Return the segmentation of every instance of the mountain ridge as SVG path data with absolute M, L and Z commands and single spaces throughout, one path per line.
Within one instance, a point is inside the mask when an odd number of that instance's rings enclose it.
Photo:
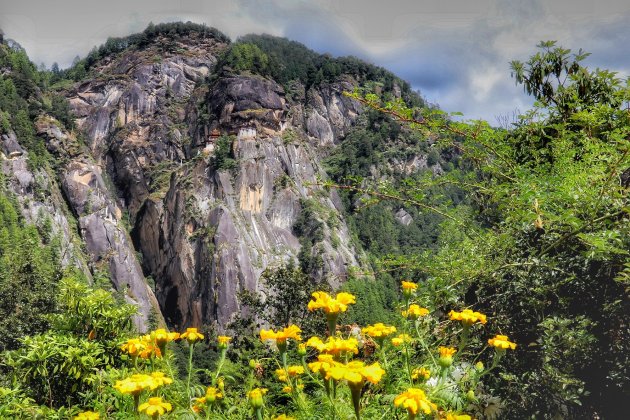
M 139 329 L 146 329 L 150 318 L 161 314 L 169 325 L 178 327 L 215 323 L 219 329 L 225 329 L 235 314 L 247 312 L 237 297 L 242 290 L 258 291 L 258 278 L 265 268 L 299 260 L 315 282 L 324 282 L 335 288 L 354 271 L 370 272 L 366 257 L 345 223 L 343 202 L 337 194 L 320 188 L 318 181 L 328 176 L 320 161 L 354 128 L 364 111 L 360 104 L 342 93 L 361 87 L 392 97 L 420 100 L 402 81 L 383 69 L 349 58 L 335 59 L 325 56 L 301 73 L 294 80 L 277 73 L 283 84 L 274 81 L 272 65 L 283 59 L 279 51 L 298 43 L 282 39 L 249 35 L 233 44 L 216 29 L 179 24 L 152 25 L 142 33 L 109 40 L 70 69 L 52 75 L 56 91 L 66 97 L 82 143 L 57 120 L 44 113 L 35 123 L 38 137 L 45 140 L 47 151 L 63 163 L 56 169 L 65 200 L 78 222 L 78 233 L 86 245 L 91 273 L 95 266 L 106 267 L 116 290 L 126 291 L 127 299 L 140 305 Z M 307 63 L 316 54 L 301 45 L 293 62 Z M 311 225 L 296 232 L 295 224 L 305 210 L 312 216 Z M 154 280 L 154 291 L 146 285 L 145 276 Z

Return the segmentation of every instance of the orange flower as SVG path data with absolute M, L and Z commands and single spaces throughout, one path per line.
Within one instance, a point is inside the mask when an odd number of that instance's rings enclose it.
M 321 291 L 317 291 L 312 294 L 313 299 L 308 304 L 309 311 L 313 311 L 319 309 L 323 309 L 326 314 L 336 314 L 347 311 L 348 305 L 356 303 L 356 298 L 351 294 L 343 292 L 338 293 L 334 299 L 328 293 Z
M 420 317 L 425 316 L 429 314 L 429 310 L 425 308 L 423 308 L 416 304 L 411 304 L 407 310 L 403 310 L 402 312 L 402 316 L 406 318 L 408 318 L 414 320 Z
M 478 322 L 485 325 L 487 321 L 486 315 L 478 312 L 474 312 L 469 309 L 465 309 L 461 312 L 457 312 L 452 310 L 448 313 L 451 320 L 455 320 L 460 321 L 466 326 L 470 326 L 476 322 Z
M 138 408 L 138 412 L 145 412 L 149 416 L 155 418 L 164 414 L 172 410 L 172 406 L 169 402 L 164 402 L 161 397 L 152 397 L 146 402 L 142 404 Z
M 428 380 L 431 374 L 431 372 L 427 369 L 423 367 L 419 367 L 421 368 L 417 368 L 412 371 L 412 379 L 415 380 L 417 379 Z
M 378 362 L 371 365 L 367 366 L 361 361 L 352 361 L 346 364 L 336 363 L 329 368 L 326 372 L 326 379 L 332 378 L 338 381 L 343 380 L 347 381 L 350 386 L 358 386 L 362 387 L 366 380 L 374 384 L 377 384 L 385 373 Z
M 412 282 L 408 281 L 402 281 L 402 289 L 405 290 L 416 290 L 418 286 L 417 283 Z
M 373 325 L 368 326 L 362 329 L 362 333 L 378 340 L 381 340 L 390 335 L 396 332 L 396 327 L 392 326 L 388 326 L 382 323 L 378 323 Z
M 401 346 L 402 344 L 411 342 L 412 338 L 407 334 L 401 334 L 391 339 L 392 343 L 395 347 Z
M 404 393 L 400 394 L 394 399 L 394 406 L 406 408 L 411 418 L 415 418 L 416 414 L 420 411 L 427 415 L 437 410 L 437 406 L 429 400 L 423 390 L 416 388 L 409 388 Z
M 126 341 L 128 342 L 121 346 L 121 350 L 127 353 L 133 357 L 137 357 L 140 353 L 142 351 L 146 348 L 147 343 L 139 338 L 133 338 Z
M 444 347 L 439 347 L 438 349 L 440 356 L 438 361 L 441 366 L 446 368 L 447 367 L 451 366 L 453 362 L 453 355 L 458 351 L 454 348 Z
M 260 337 L 262 341 L 268 341 L 266 340 L 274 341 L 278 344 L 286 344 L 286 341 L 291 338 L 297 341 L 301 341 L 301 335 L 300 337 L 301 329 L 295 325 L 291 325 L 286 327 L 281 331 L 274 332 L 273 330 L 265 330 L 263 328 L 260 332 Z
M 517 344 L 509 341 L 507 336 L 503 335 L 496 335 L 495 337 L 488 340 L 489 345 L 494 346 L 497 350 L 501 351 L 505 351 L 506 349 L 510 349 L 515 350 Z
M 358 354 L 358 340 L 354 338 L 345 339 L 338 337 L 329 337 L 325 343 L 319 337 L 313 336 L 306 342 L 306 346 L 312 347 L 318 350 L 318 352 L 338 356 L 351 353 Z
M 189 344 L 193 344 L 197 341 L 202 340 L 204 339 L 204 335 L 200 333 L 199 333 L 197 328 L 187 328 L 186 332 L 182 333 L 180 337 L 187 340 Z
M 441 358 L 442 357 L 451 357 L 455 354 L 457 350 L 455 348 L 445 347 L 439 347 L 438 350 Z
M 221 349 L 227 349 L 228 345 L 232 338 L 228 336 L 218 336 L 217 338 L 218 344 L 218 348 Z

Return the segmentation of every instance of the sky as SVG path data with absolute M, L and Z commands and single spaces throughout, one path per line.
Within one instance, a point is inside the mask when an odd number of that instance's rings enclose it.
M 44 63 L 49 68 L 55 61 L 63 68 L 69 66 L 75 56 L 85 56 L 93 46 L 101 45 L 109 36 L 122 36 L 141 31 L 151 22 L 193 21 L 215 27 L 234 39 L 249 33 L 266 33 L 298 41 L 319 52 L 337 55 L 353 55 L 390 70 L 407 81 L 429 101 L 449 112 L 463 112 L 466 118 L 483 118 L 496 125 L 498 118 L 510 117 L 529 108 L 532 102 L 510 76 L 509 62 L 514 59 L 525 60 L 536 52 L 536 44 L 542 40 L 556 40 L 559 44 L 576 52 L 581 48 L 593 54 L 585 62 L 591 68 L 599 67 L 617 71 L 622 78 L 630 75 L 630 1 L 620 0 L 264 0 L 0 0 L 0 25 L 6 36 L 21 44 L 36 64 Z

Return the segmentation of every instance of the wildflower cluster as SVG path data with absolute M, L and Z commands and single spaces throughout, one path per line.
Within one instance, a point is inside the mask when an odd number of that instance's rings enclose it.
M 314 292 L 308 306 L 309 312 L 321 311 L 328 325 L 326 336 L 314 335 L 303 341 L 303 331 L 298 325 L 292 324 L 278 328 L 263 328 L 258 333 L 261 342 L 272 345 L 266 348 L 267 355 L 249 361 L 249 376 L 240 392 L 235 387 L 226 389 L 226 381 L 233 377 L 220 375 L 233 339 L 229 336 L 218 335 L 215 345 L 219 356 L 214 371 L 203 370 L 207 383 L 200 383 L 199 371 L 193 368 L 193 350 L 206 336 L 193 327 L 180 334 L 158 329 L 148 334 L 127 340 L 120 348 L 133 359 L 135 372 L 117 381 L 113 387 L 120 395 L 133 397 L 134 411 L 155 419 L 168 413 L 206 418 L 230 418 L 236 409 L 243 410 L 237 401 L 242 401 L 249 411 L 249 416 L 258 419 L 292 419 L 286 414 L 280 414 L 268 401 L 289 400 L 287 407 L 298 418 L 312 418 L 315 411 L 328 410 L 330 418 L 347 418 L 352 412 L 357 420 L 382 412 L 385 417 L 396 418 L 402 410 L 410 420 L 421 417 L 455 420 L 471 420 L 469 415 L 460 412 L 464 409 L 480 413 L 478 401 L 486 395 L 481 378 L 496 367 L 503 355 L 517 346 L 504 335 L 498 335 L 487 340 L 488 347 L 495 352 L 488 368 L 481 361 L 467 362 L 472 355 L 467 342 L 472 341 L 473 333 L 488 323 L 486 315 L 469 309 L 449 311 L 447 325 L 436 318 L 430 310 L 417 302 L 418 284 L 404 280 L 398 321 L 392 325 L 376 322 L 362 328 L 356 325 L 336 327 L 342 313 L 347 312 L 356 299 L 352 294 L 341 292 L 334 296 L 322 291 Z M 178 342 L 189 349 L 186 382 L 168 388 L 174 381 L 170 343 Z M 438 325 L 455 334 L 437 339 L 432 336 Z M 98 418 L 86 411 L 76 418 Z M 395 396 L 386 403 L 379 397 L 386 394 Z M 239 415 L 248 416 L 242 410 Z

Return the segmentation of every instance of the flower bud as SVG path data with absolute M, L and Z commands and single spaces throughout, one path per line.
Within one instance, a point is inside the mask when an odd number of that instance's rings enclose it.
M 475 394 L 473 390 L 469 390 L 466 394 L 466 399 L 470 402 L 475 402 L 476 400 L 476 398 Z

